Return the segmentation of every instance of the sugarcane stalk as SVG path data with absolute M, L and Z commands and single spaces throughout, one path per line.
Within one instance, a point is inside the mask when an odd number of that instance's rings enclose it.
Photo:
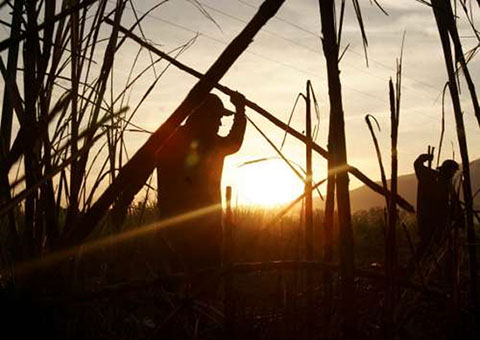
M 61 245 L 62 247 L 80 243 L 90 234 L 105 215 L 113 203 L 120 206 L 126 206 L 131 202 L 134 196 L 141 188 L 155 167 L 156 163 L 156 155 L 159 150 L 172 135 L 185 118 L 197 107 L 201 104 L 206 95 L 212 90 L 214 84 L 218 82 L 249 45 L 256 34 L 279 9 L 285 0 L 266 0 L 252 19 L 237 37 L 231 42 L 212 66 L 190 91 L 185 99 L 173 113 L 150 137 L 147 141 L 121 169 L 115 179 L 102 195 L 77 223 L 65 237 Z
M 233 285 L 233 276 L 234 272 L 232 271 L 233 259 L 233 216 L 231 203 L 232 193 L 232 187 L 228 186 L 226 188 L 226 209 L 224 229 L 224 250 L 223 248 L 224 256 L 223 265 L 225 273 L 225 302 L 224 304 L 225 308 L 224 312 L 225 318 L 225 326 L 226 334 L 229 339 L 235 339 L 235 299 Z
M 343 336 L 347 339 L 356 338 L 357 329 L 354 274 L 355 269 L 354 260 L 354 248 L 353 231 L 351 221 L 351 215 L 349 189 L 349 180 L 347 168 L 347 161 L 344 119 L 340 75 L 338 60 L 339 50 L 335 25 L 335 4 L 333 0 L 319 0 L 323 39 L 322 42 L 324 54 L 326 60 L 330 107 L 330 120 L 332 136 L 329 136 L 329 149 L 334 166 L 340 233 L 340 264 L 341 286 L 341 311 L 343 318 Z
M 473 200 L 471 184 L 469 157 L 467 145 L 465 128 L 457 83 L 456 78 L 453 57 L 449 39 L 448 24 L 449 19 L 445 14 L 450 12 L 447 7 L 451 5 L 448 1 L 432 0 L 432 7 L 437 25 L 442 45 L 448 76 L 448 84 L 451 96 L 456 125 L 457 135 L 462 162 L 463 180 L 463 190 L 465 202 L 465 208 L 468 248 L 470 269 L 471 287 L 470 286 L 472 304 L 477 307 L 479 302 L 478 287 L 478 271 L 476 243 L 476 236 L 474 228 L 473 213 Z
M 306 137 L 307 141 L 306 146 L 306 168 L 305 191 L 305 257 L 306 261 L 312 261 L 314 252 L 313 245 L 313 199 L 312 180 L 313 176 L 312 167 L 312 138 L 311 115 L 311 86 L 310 81 L 307 81 L 306 90 Z M 311 339 L 313 335 L 314 310 L 313 305 L 313 280 L 312 273 L 308 268 L 306 271 L 306 286 L 307 308 L 307 338 Z
M 151 51 L 157 55 L 163 58 L 181 70 L 194 76 L 199 79 L 204 78 L 203 74 L 184 64 L 155 47 L 146 42 L 126 28 L 119 26 L 119 31 L 133 40 L 143 47 Z M 305 143 L 307 142 L 306 137 L 301 133 L 279 119 L 256 103 L 247 98 L 245 102 L 245 106 L 258 113 L 268 120 L 277 127 L 285 131 L 297 139 Z M 347 165 L 347 171 L 375 192 L 383 196 L 389 196 L 391 192 L 385 191 L 383 187 L 368 177 L 354 166 Z M 415 211 L 412 205 L 401 196 L 397 196 L 399 206 L 407 211 L 412 213 Z M 329 159 L 329 152 L 318 144 L 312 143 L 313 150 L 324 158 Z M 218 83 L 212 84 L 215 88 L 229 96 L 235 93 L 236 91 Z M 105 23 L 113 25 L 113 22 L 109 19 L 105 19 Z
M 17 69 L 19 45 L 14 45 L 8 50 L 6 77 L 4 79 L 6 85 L 4 89 L 2 108 L 0 131 L 0 204 L 7 202 L 11 199 L 10 186 L 8 175 L 8 169 L 4 167 L 6 158 L 10 151 L 11 137 L 13 118 L 13 108 L 11 94 L 8 92 L 11 87 L 11 83 L 15 81 Z M 23 0 L 14 0 L 11 27 L 11 38 L 15 39 L 19 37 L 21 26 L 21 16 L 23 5 Z M 19 238 L 17 233 L 15 217 L 13 211 L 9 211 L 7 218 L 8 219 L 9 237 L 15 252 L 17 251 Z

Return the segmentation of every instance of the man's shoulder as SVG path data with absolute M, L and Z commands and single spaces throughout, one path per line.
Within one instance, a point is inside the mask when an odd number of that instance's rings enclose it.
M 436 171 L 429 168 L 425 168 L 425 169 L 419 172 L 417 172 L 417 176 L 419 187 L 419 188 L 423 188 L 420 190 L 425 190 L 430 191 L 435 190 L 435 189 L 438 185 L 437 181 L 438 177 Z
M 167 141 L 167 146 L 172 147 L 181 147 L 181 145 L 185 143 L 187 140 L 191 139 L 190 133 L 187 128 L 183 127 L 185 126 L 180 126 Z

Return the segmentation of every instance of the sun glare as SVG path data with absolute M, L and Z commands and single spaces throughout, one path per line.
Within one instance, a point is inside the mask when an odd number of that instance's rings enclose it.
M 237 188 L 238 202 L 243 205 L 269 207 L 272 207 L 288 203 L 300 195 L 303 191 L 303 183 L 283 161 L 276 159 L 245 165 L 238 169 Z

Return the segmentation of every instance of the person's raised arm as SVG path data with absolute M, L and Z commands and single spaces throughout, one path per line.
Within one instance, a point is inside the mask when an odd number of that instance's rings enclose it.
M 222 138 L 223 149 L 226 154 L 231 154 L 237 152 L 240 148 L 242 144 L 244 137 L 246 127 L 245 106 L 245 98 L 241 93 L 235 92 L 230 99 L 236 110 L 234 117 L 234 121 L 231 129 L 228 135 Z
M 433 155 L 431 154 L 420 154 L 422 155 L 418 156 L 414 163 L 415 172 L 417 176 L 417 177 L 421 177 L 423 175 L 431 172 L 432 170 L 424 165 L 424 163 L 428 161 L 433 160 Z

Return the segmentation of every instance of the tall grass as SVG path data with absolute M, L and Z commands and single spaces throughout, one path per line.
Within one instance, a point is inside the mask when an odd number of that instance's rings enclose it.
M 130 103 L 127 95 L 135 85 L 157 66 L 159 60 L 154 60 L 139 72 L 135 69 L 142 49 L 132 61 L 130 73 L 124 88 L 117 89 L 113 80 L 115 72 L 114 61 L 118 51 L 126 40 L 118 35 L 118 25 L 124 16 L 126 6 L 135 11 L 131 1 L 63 1 L 49 0 L 41 2 L 14 1 L 11 15 L 10 38 L 2 42 L 2 48 L 8 48 L 8 61 L 6 66 L 0 60 L 0 68 L 4 79 L 1 130 L 0 206 L 2 222 L 9 226 L 8 235 L 1 246 L 5 266 L 39 256 L 59 247 L 76 222 L 92 204 L 98 189 L 115 178 L 117 170 L 125 163 L 125 132 L 131 128 L 131 120 L 162 74 L 162 70 L 143 99 L 136 103 L 134 112 L 127 114 Z M 144 16 L 137 16 L 131 30 L 140 27 L 148 12 Z M 105 25 L 105 18 L 111 18 L 117 26 Z M 189 42 L 176 51 L 177 55 L 190 46 Z M 14 213 L 20 210 L 25 219 L 18 220 Z M 13 177 L 19 168 L 19 178 Z M 164 3 L 160 1 L 152 10 Z

